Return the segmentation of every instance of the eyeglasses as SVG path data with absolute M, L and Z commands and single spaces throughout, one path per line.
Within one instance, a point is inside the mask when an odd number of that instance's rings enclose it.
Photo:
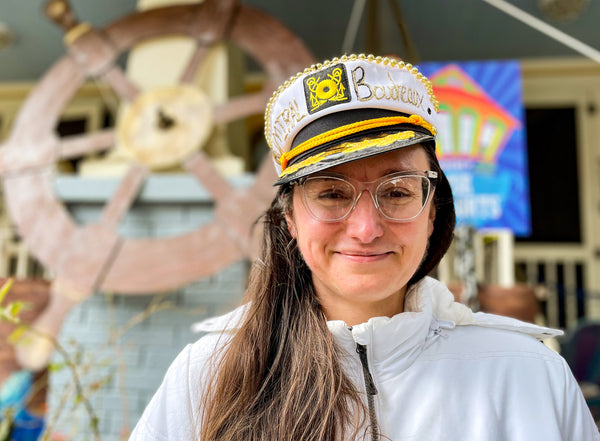
M 438 175 L 436 171 L 411 171 L 390 174 L 370 182 L 361 182 L 341 175 L 331 174 L 306 177 L 295 183 L 301 191 L 303 202 L 308 212 L 317 220 L 329 222 L 338 221 L 347 218 L 356 206 L 359 199 L 365 190 L 369 192 L 376 208 L 386 218 L 393 221 L 402 222 L 410 221 L 417 217 L 422 212 L 428 201 L 436 182 Z

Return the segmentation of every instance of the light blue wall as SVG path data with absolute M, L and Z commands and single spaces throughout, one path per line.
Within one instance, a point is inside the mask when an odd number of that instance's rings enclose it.
M 131 296 L 97 293 L 71 312 L 61 331 L 60 342 L 76 357 L 79 350 L 83 353 L 82 366 L 91 365 L 90 372 L 83 374 L 83 382 L 86 386 L 110 377 L 107 384 L 89 395 L 95 411 L 98 415 L 102 441 L 118 440 L 121 434 L 131 429 L 160 383 L 169 365 L 186 344 L 193 342 L 201 335 L 191 333 L 190 326 L 201 319 L 229 311 L 240 303 L 246 282 L 247 262 L 241 261 L 226 268 L 221 272 L 173 292 Z M 121 224 L 121 234 L 128 237 L 168 236 L 193 230 L 212 219 L 212 203 L 206 191 L 190 175 L 151 177 L 141 194 L 140 202 L 131 209 Z M 56 423 L 55 431 L 65 434 L 69 440 L 91 440 L 88 415 L 82 405 L 73 407 L 72 377 L 66 368 L 50 373 L 49 406 L 48 418 L 51 422 L 56 411 L 62 415 Z M 57 194 L 66 202 L 75 220 L 81 224 L 92 222 L 98 218 L 105 199 L 110 195 L 118 181 L 110 179 L 89 179 L 67 177 L 56 180 Z M 156 312 L 112 344 L 111 336 L 136 316 L 145 312 L 156 296 L 164 296 L 164 301 L 172 303 L 172 308 Z M 236 179 L 233 185 L 245 185 L 251 177 L 244 176 Z M 61 400 L 66 392 L 71 393 L 66 406 L 62 407 Z M 56 354 L 53 360 L 57 364 L 63 360 Z

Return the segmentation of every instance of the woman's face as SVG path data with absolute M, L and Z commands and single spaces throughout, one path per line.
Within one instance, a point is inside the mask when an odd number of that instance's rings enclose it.
M 404 299 L 407 283 L 415 272 L 424 256 L 436 213 L 430 198 L 423 212 L 412 221 L 399 223 L 388 220 L 379 213 L 367 191 L 363 192 L 354 210 L 343 220 L 332 222 L 317 221 L 305 208 L 299 187 L 294 187 L 292 211 L 286 215 L 289 231 L 297 241 L 300 251 L 311 271 L 314 285 L 326 317 L 330 320 L 344 320 L 349 326 L 361 323 L 375 316 L 391 316 L 403 311 Z M 329 171 L 363 182 L 369 182 L 391 173 L 402 171 L 423 171 L 431 168 L 423 146 L 417 145 L 333 167 Z

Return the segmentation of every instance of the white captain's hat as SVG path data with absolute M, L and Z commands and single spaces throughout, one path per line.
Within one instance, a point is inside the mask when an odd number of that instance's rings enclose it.
M 336 165 L 420 143 L 435 146 L 438 104 L 430 82 L 413 66 L 391 58 L 360 55 L 348 55 L 310 67 L 293 77 L 277 89 L 268 104 L 265 115 L 265 135 L 272 152 L 279 178 L 275 184 L 280 185 Z

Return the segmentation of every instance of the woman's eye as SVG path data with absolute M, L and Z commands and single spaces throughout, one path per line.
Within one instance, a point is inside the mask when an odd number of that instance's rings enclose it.
M 409 197 L 411 196 L 411 194 L 407 189 L 401 188 L 393 188 L 383 192 L 382 196 L 386 198 L 395 199 L 399 199 Z
M 318 194 L 319 199 L 346 199 L 350 197 L 346 192 L 341 191 L 333 189 L 329 190 L 323 191 Z

